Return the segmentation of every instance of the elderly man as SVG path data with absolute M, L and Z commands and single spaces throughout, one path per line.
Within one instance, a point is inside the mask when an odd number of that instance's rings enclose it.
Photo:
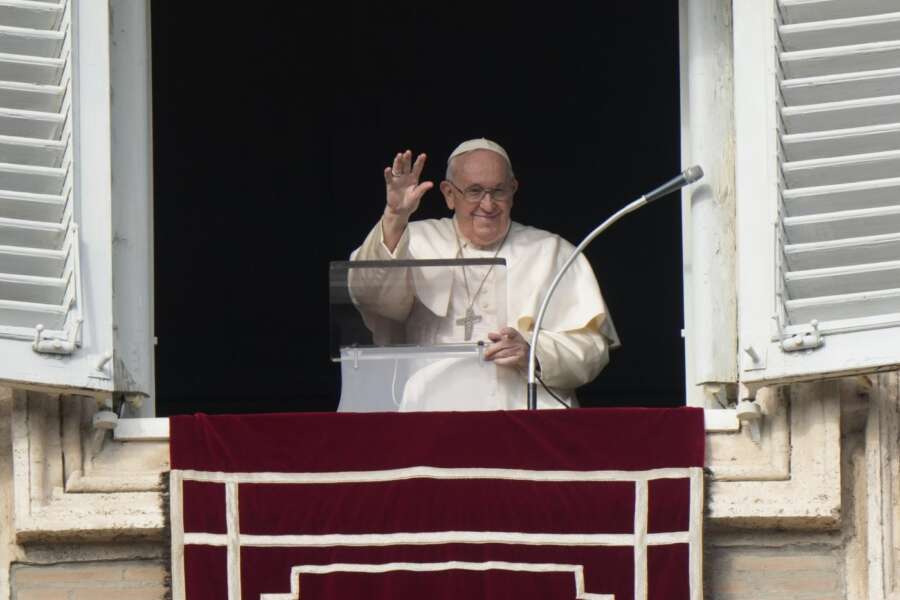
M 511 212 L 518 186 L 508 155 L 500 145 L 482 138 L 463 142 L 451 153 L 440 189 L 453 218 L 410 221 L 424 194 L 434 187 L 432 181 L 419 182 L 427 158 L 423 153 L 414 159 L 411 150 L 396 155 L 392 164 L 384 169 L 386 204 L 382 218 L 353 255 L 354 260 L 481 258 L 503 258 L 507 260 L 507 322 L 497 322 L 502 311 L 490 305 L 494 286 L 503 281 L 492 266 L 454 268 L 448 306 L 435 312 L 415 301 L 407 288 L 392 303 L 397 312 L 384 314 L 395 320 L 415 320 L 417 330 L 427 332 L 428 339 L 413 340 L 422 344 L 474 341 L 489 342 L 483 358 L 498 365 L 498 389 L 483 393 L 482 409 L 525 408 L 525 377 L 532 327 L 541 302 L 555 274 L 575 248 L 557 235 L 511 221 Z M 562 281 L 548 309 L 536 354 L 542 381 L 567 403 L 575 404 L 574 389 L 593 380 L 608 361 L 609 347 L 619 343 L 588 261 L 580 256 Z M 542 389 L 538 399 L 541 407 L 560 406 Z M 453 409 L 453 405 L 428 408 Z

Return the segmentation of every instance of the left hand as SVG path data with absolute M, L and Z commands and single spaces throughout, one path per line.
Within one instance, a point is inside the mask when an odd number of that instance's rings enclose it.
M 488 347 L 484 355 L 485 360 L 491 360 L 499 365 L 516 367 L 522 369 L 527 368 L 530 345 L 515 328 L 505 327 L 496 332 L 489 332 L 488 337 L 492 343 Z

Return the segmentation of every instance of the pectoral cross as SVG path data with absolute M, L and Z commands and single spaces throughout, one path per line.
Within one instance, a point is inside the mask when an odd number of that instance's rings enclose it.
M 467 309 L 464 317 L 456 320 L 456 324 L 464 326 L 464 341 L 470 341 L 472 337 L 474 324 L 483 320 L 481 315 L 476 315 L 472 307 L 470 305 Z

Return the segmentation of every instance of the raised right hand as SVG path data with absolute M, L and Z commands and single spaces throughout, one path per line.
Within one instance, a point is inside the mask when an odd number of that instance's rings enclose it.
M 386 185 L 386 194 L 387 204 L 385 210 L 385 216 L 400 220 L 405 223 L 411 214 L 417 210 L 422 196 L 435 185 L 430 181 L 418 182 L 426 160 L 426 154 L 420 154 L 412 163 L 412 151 L 408 150 L 396 155 L 392 164 L 384 169 L 384 177 Z

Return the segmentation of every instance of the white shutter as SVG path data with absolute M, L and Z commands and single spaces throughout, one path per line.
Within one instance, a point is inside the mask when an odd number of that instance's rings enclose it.
M 792 380 L 888 368 L 900 365 L 900 0 L 768 0 L 761 2 L 735 1 L 736 165 L 740 284 L 739 301 L 741 380 L 752 383 Z
M 78 235 L 73 216 L 74 203 L 72 182 L 70 20 L 63 7 L 47 2 L 2 2 L 0 6 L 0 128 L 0 339 L 36 340 L 33 346 L 62 354 L 71 353 L 80 342 L 81 315 Z
M 120 32 L 112 33 L 110 3 L 105 0 L 0 0 L 0 357 L 0 380 L 18 384 L 151 394 L 153 368 L 147 368 L 152 351 L 151 301 L 149 286 L 134 283 L 150 281 L 149 224 L 143 223 L 143 231 L 133 231 L 134 220 L 122 216 L 132 212 L 145 218 L 149 211 L 149 184 L 134 183 L 135 176 L 149 179 L 149 169 L 139 162 L 149 163 L 149 132 L 118 131 L 123 151 L 113 147 L 114 132 L 123 121 L 149 125 L 149 105 L 135 96 L 150 90 L 134 74 L 147 64 L 146 47 L 132 57 L 135 47 L 124 42 L 122 48 L 111 43 L 111 36 L 128 34 L 146 42 L 146 22 L 137 34 L 130 29 L 131 23 L 117 23 Z M 127 20 L 134 8 L 147 9 L 141 0 L 122 4 Z M 117 283 L 124 289 L 116 295 L 114 281 L 125 271 L 130 275 Z M 113 254 L 114 238 L 128 247 Z M 111 50 L 126 54 L 125 60 L 110 54 Z M 110 98 L 116 93 L 120 99 L 115 107 Z M 134 114 L 135 103 L 144 114 Z M 139 329 L 141 340 L 131 335 Z

